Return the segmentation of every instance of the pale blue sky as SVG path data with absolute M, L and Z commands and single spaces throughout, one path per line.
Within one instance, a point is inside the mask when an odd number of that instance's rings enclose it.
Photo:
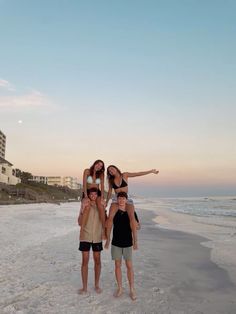
M 7 158 L 16 166 L 36 174 L 48 175 L 52 174 L 81 176 L 84 167 L 88 167 L 95 159 L 100 158 L 108 164 L 113 163 L 125 171 L 143 170 L 158 167 L 161 175 L 135 179 L 130 191 L 153 195 L 185 195 L 212 194 L 235 194 L 236 168 L 235 127 L 236 105 L 235 75 L 236 71 L 236 24 L 235 20 L 236 1 L 196 1 L 192 0 L 148 1 L 60 1 L 0 0 L 0 128 L 7 136 Z

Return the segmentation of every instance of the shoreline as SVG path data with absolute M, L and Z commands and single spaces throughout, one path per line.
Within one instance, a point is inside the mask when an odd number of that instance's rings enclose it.
M 211 260 L 228 271 L 231 278 L 236 285 L 236 253 L 234 248 L 236 247 L 236 218 L 232 217 L 210 217 L 196 216 L 186 213 L 175 212 L 168 209 L 164 209 L 158 208 L 157 215 L 153 220 L 158 227 L 170 230 L 174 230 L 205 237 L 206 241 L 201 242 L 202 245 L 211 249 Z
M 11 201 L 0 201 L 0 206 L 16 205 L 20 205 L 37 204 L 55 204 L 60 205 L 62 203 L 73 203 L 71 202 L 77 203 L 81 201 L 77 200 L 58 200 L 52 201 L 54 200 L 46 201 L 36 201 L 28 200 L 30 201 L 25 200 L 19 201 L 13 200 Z

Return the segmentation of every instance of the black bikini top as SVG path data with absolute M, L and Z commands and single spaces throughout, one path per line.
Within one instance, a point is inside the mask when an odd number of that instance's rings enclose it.
M 124 187 L 128 186 L 127 182 L 122 178 L 122 182 L 121 182 L 120 186 L 118 186 L 113 182 L 112 188 L 113 186 L 114 190 Z

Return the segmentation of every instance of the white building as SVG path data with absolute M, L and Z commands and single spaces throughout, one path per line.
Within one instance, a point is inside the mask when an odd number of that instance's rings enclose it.
M 12 185 L 16 185 L 16 184 L 21 182 L 20 178 L 17 178 L 14 174 L 14 170 L 12 167 L 13 165 L 9 162 L 3 158 L 1 156 L 0 159 L 0 182 Z
M 12 185 L 16 185 L 16 184 L 21 182 L 20 178 L 17 178 L 14 174 L 14 169 L 12 168 L 13 164 L 12 164 L 5 159 L 6 140 L 6 137 L 4 133 L 0 130 L 0 183 L 4 183 Z
M 71 189 L 77 189 L 81 188 L 81 184 L 78 183 L 78 179 L 74 177 L 66 176 L 67 177 L 59 176 L 48 176 L 47 179 L 47 184 L 50 185 L 62 186 L 66 186 Z
M 4 133 L 0 130 L 0 157 L 4 158 L 5 160 L 5 155 L 6 141 L 6 137 Z
M 38 182 L 39 183 L 48 184 L 48 180 L 46 176 L 33 176 L 31 180 L 30 178 L 30 181 Z

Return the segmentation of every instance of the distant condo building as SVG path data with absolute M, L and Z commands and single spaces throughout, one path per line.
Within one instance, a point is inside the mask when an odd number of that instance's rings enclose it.
M 78 183 L 78 179 L 74 177 L 66 176 L 67 177 L 59 176 L 33 176 L 31 180 L 35 182 L 47 184 L 53 186 L 65 186 L 71 189 L 77 189 L 81 188 L 82 185 Z
M 6 137 L 4 133 L 0 130 L 0 157 L 4 158 L 5 160 L 5 155 L 6 141 Z
M 45 176 L 33 176 L 31 180 L 30 178 L 30 181 L 34 181 L 35 182 L 47 184 L 48 182 L 47 177 Z
M 71 189 L 79 189 L 81 186 L 82 185 L 78 183 L 78 179 L 76 177 L 66 176 L 67 177 L 59 176 L 48 176 L 47 179 L 47 184 L 49 185 L 66 186 Z
M 5 159 L 6 139 L 6 137 L 2 131 L 0 129 L 0 183 L 3 183 L 12 185 L 16 185 L 16 184 L 21 182 L 20 178 L 16 177 L 15 175 L 15 171 L 13 168 L 13 164 L 12 164 L 8 161 Z

